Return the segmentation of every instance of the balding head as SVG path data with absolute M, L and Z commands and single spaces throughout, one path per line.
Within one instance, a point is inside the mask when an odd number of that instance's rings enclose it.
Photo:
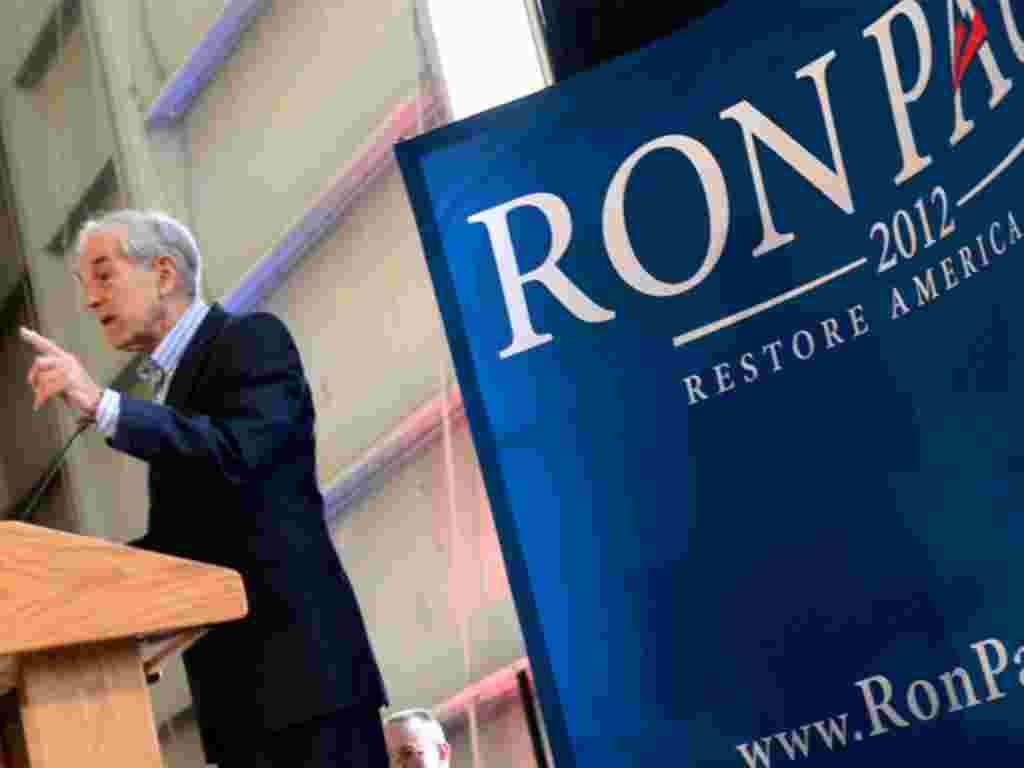
M 385 719 L 384 730 L 390 760 L 393 768 L 447 768 L 450 764 L 450 748 L 439 722 L 426 709 L 411 709 L 396 713 Z
M 93 234 L 106 231 L 116 233 L 125 255 L 133 258 L 143 267 L 150 267 L 157 256 L 166 255 L 174 258 L 178 281 L 177 289 L 183 297 L 194 298 L 199 294 L 201 277 L 201 258 L 198 246 L 190 231 L 174 218 L 162 212 L 122 209 L 85 223 L 79 233 L 78 252 L 81 256 L 87 241 Z

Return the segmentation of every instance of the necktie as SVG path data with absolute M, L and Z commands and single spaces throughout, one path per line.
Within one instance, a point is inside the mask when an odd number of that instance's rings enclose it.
M 139 378 L 151 386 L 154 394 L 154 398 L 159 400 L 162 394 L 162 390 L 166 379 L 166 371 L 150 358 L 147 357 L 139 366 L 137 370 Z

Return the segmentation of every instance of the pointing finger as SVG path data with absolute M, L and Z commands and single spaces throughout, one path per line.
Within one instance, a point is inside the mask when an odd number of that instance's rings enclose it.
M 64 350 L 59 346 L 45 337 L 25 327 L 21 327 L 20 332 L 21 338 L 35 348 L 39 352 L 46 354 L 59 356 L 65 354 Z

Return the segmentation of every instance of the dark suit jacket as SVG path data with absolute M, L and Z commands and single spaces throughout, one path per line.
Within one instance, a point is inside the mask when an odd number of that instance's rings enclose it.
M 147 536 L 135 544 L 156 551 L 226 566 L 241 572 L 251 609 L 245 620 L 217 627 L 184 656 L 208 758 L 215 763 L 224 750 L 249 741 L 254 729 L 276 730 L 355 704 L 376 707 L 386 704 L 386 694 L 354 593 L 326 530 L 323 501 L 316 481 L 313 402 L 297 349 L 286 327 L 271 314 L 235 316 L 214 305 L 188 346 L 171 381 L 165 405 L 122 395 L 120 417 L 111 446 L 149 463 L 150 516 Z

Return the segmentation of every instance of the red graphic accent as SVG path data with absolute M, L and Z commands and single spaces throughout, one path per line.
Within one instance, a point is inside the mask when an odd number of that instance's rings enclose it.
M 953 76 L 954 90 L 959 90 L 962 78 L 968 66 L 987 36 L 988 30 L 979 10 L 975 10 L 972 21 L 970 36 L 965 45 L 964 40 L 967 34 L 966 26 L 962 19 L 957 21 L 954 49 Z

